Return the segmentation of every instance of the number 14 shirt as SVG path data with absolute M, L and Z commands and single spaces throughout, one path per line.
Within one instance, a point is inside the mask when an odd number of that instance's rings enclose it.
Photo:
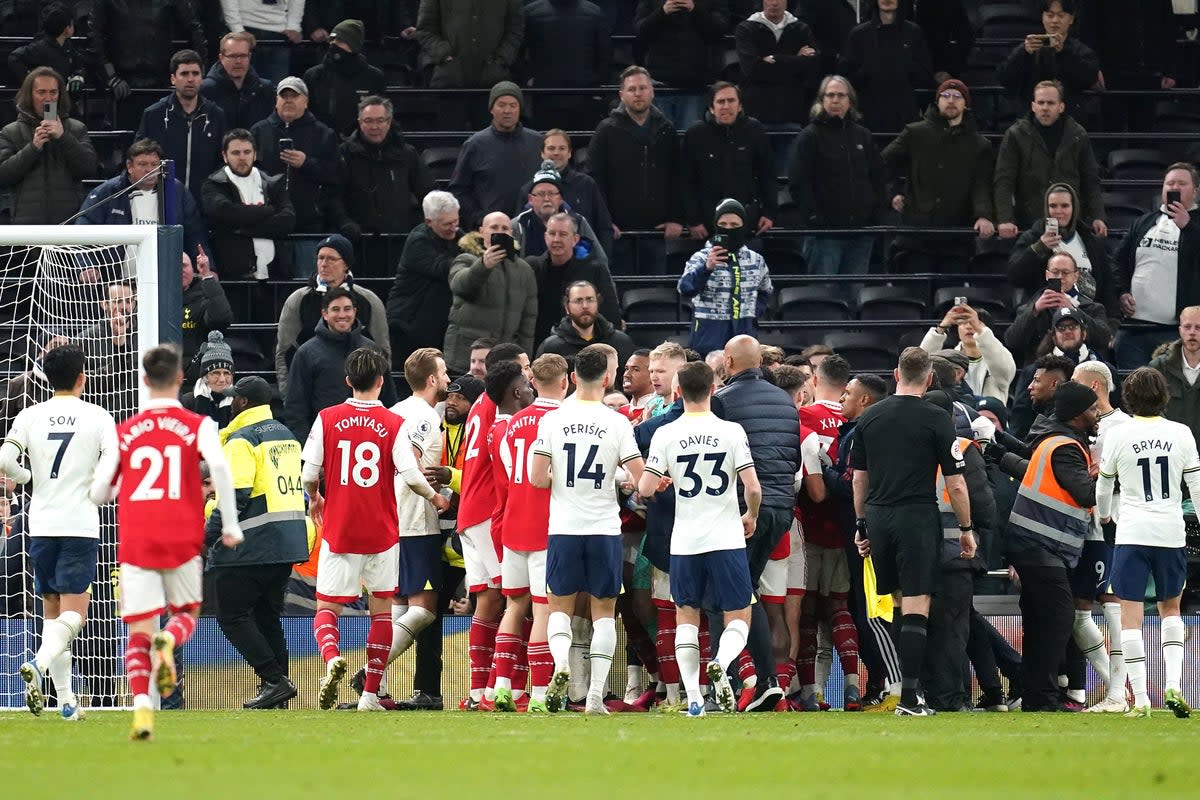
M 615 479 L 618 466 L 641 457 L 634 439 L 632 425 L 624 416 L 598 402 L 576 400 L 549 412 L 541 420 L 533 452 L 551 458 L 552 480 L 548 535 L 621 535 L 621 524 Z

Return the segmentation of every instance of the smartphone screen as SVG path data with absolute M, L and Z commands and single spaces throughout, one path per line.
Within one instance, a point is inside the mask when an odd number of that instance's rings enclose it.
M 294 143 L 293 139 L 289 138 L 281 138 L 279 141 L 280 150 L 287 150 L 294 149 Z
M 56 101 L 52 101 L 43 103 L 43 120 L 54 120 L 58 119 L 58 110 Z
M 1167 204 L 1177 203 L 1181 202 L 1181 193 L 1178 191 L 1167 191 L 1166 196 Z
M 1051 278 L 1046 280 L 1046 288 L 1056 292 L 1062 292 L 1062 278 Z

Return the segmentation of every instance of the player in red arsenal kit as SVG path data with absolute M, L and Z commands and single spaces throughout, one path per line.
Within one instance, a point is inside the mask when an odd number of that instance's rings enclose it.
M 327 670 L 320 683 L 319 707 L 330 710 L 336 703 L 338 686 L 347 669 L 347 661 L 340 655 L 338 618 L 344 605 L 357 599 L 365 587 L 371 619 L 367 642 L 366 686 L 359 703 L 359 710 L 383 710 L 377 703 L 372 704 L 392 643 L 391 604 L 398 587 L 399 557 L 399 532 L 395 485 L 396 476 L 442 511 L 449 503 L 430 486 L 420 470 L 407 436 L 401 434 L 402 419 L 381 405 L 377 398 L 390 367 L 386 357 L 373 348 L 358 348 L 345 361 L 346 379 L 353 391 L 351 399 L 320 411 L 304 447 L 302 480 L 310 499 L 309 511 L 314 523 L 322 526 L 322 543 L 318 564 L 314 634 Z M 326 498 L 317 489 L 323 468 Z
M 153 731 L 153 707 L 148 689 L 152 672 L 160 695 L 169 697 L 176 685 L 174 648 L 186 642 L 196 628 L 195 614 L 201 604 L 204 515 L 200 461 L 207 462 L 222 514 L 222 544 L 232 548 L 244 540 L 237 518 L 231 469 L 223 455 L 215 421 L 182 408 L 177 398 L 183 379 L 180 350 L 172 344 L 151 348 L 141 360 L 150 398 L 143 411 L 118 425 L 119 459 L 112 473 L 96 473 L 90 494 L 97 505 L 110 501 L 116 488 L 118 523 L 118 552 L 121 612 L 129 631 L 125 662 L 135 706 L 131 738 L 149 740 Z M 159 618 L 166 610 L 173 614 L 160 632 L 153 633 Z
M 498 711 L 513 711 L 524 683 L 519 677 L 514 685 L 512 664 L 519 662 L 520 651 L 528 635 L 528 663 L 532 680 L 532 692 L 528 707 L 531 712 L 545 711 L 545 694 L 554 670 L 545 632 L 548 610 L 545 585 L 545 566 L 550 490 L 536 488 L 529 480 L 529 464 L 540 420 L 548 412 L 558 407 L 566 394 L 568 366 L 564 358 L 555 354 L 544 354 L 534 361 L 532 368 L 538 399 L 511 417 L 499 456 L 506 470 L 506 498 L 502 531 L 502 590 L 508 601 L 496 641 L 497 678 L 495 706 Z M 527 629 L 524 622 L 533 611 L 533 629 Z

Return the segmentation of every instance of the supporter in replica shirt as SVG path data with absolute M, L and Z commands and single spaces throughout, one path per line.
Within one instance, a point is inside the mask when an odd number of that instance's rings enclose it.
M 494 476 L 487 447 L 487 435 L 495 421 L 497 411 L 494 403 L 485 393 L 480 395 L 472 405 L 467 417 L 465 434 L 466 452 L 463 463 L 460 498 L 457 520 L 460 532 L 490 519 L 496 504 Z
M 827 455 L 831 463 L 837 459 L 839 428 L 845 421 L 840 404 L 826 401 L 817 401 L 812 404 L 798 409 L 801 428 L 801 443 L 802 471 L 807 474 L 820 473 L 820 455 Z M 828 548 L 841 548 L 844 543 L 844 533 L 840 527 L 836 508 L 828 502 L 814 503 L 805 492 L 800 492 L 797 499 L 796 518 L 802 523 L 805 542 Z M 818 461 L 815 467 L 811 464 L 814 448 L 818 449 Z
M 395 480 L 396 473 L 416 493 L 429 500 L 435 494 L 419 469 L 408 438 L 401 433 L 402 419 L 378 402 L 352 399 L 320 411 L 303 450 L 304 482 L 315 481 L 319 467 L 324 467 L 325 489 L 322 535 L 332 553 L 357 554 L 381 554 L 397 544 L 399 535 Z
M 552 464 L 550 513 L 548 527 L 548 535 L 602 535 L 619 536 L 621 532 L 620 508 L 617 499 L 614 466 L 641 459 L 641 455 L 634 440 L 632 425 L 626 418 L 599 402 L 575 400 L 547 413 L 541 420 L 534 452 L 550 459 Z
M 550 508 L 550 489 L 536 488 L 529 480 L 529 467 L 541 420 L 551 411 L 560 407 L 560 401 L 547 398 L 538 398 L 530 406 L 514 415 L 509 422 L 500 456 L 508 475 L 507 501 L 505 502 L 502 545 L 514 551 L 537 551 L 546 549 Z

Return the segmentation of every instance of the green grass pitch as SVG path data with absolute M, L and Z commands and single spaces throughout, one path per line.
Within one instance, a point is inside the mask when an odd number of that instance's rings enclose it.
M 94 712 L 77 724 L 65 723 L 49 710 L 40 718 L 18 713 L 0 714 L 3 795 L 8 798 L 57 797 L 176 800 L 266 800 L 274 798 L 523 798 L 635 800 L 669 798 L 777 799 L 946 798 L 1196 797 L 1196 724 L 1157 710 L 1149 721 L 1087 714 L 946 714 L 927 720 L 868 714 L 760 714 L 689 719 L 650 713 L 591 718 L 578 714 L 539 716 L 447 712 L 364 714 L 314 711 L 158 713 L 153 742 L 128 741 L 128 712 Z

